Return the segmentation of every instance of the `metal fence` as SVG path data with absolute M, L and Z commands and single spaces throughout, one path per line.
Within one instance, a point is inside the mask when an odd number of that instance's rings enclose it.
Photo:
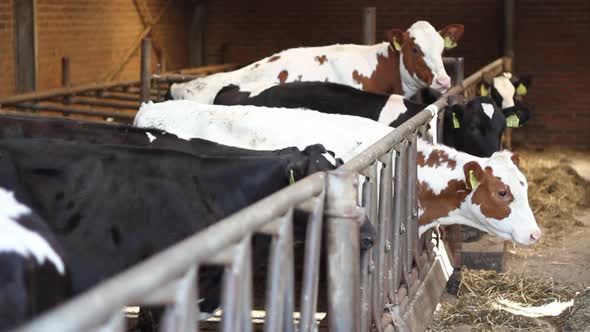
M 193 331 L 198 329 L 199 308 L 197 304 L 199 267 L 209 265 L 224 266 L 221 331 L 251 331 L 252 287 L 253 280 L 250 238 L 259 233 L 272 236 L 267 276 L 264 331 L 314 331 L 316 327 L 322 231 L 326 230 L 327 298 L 327 318 L 330 331 L 365 331 L 375 328 L 380 331 L 394 327 L 400 331 L 423 331 L 430 320 L 448 277 L 440 257 L 436 257 L 429 235 L 418 239 L 416 183 L 416 151 L 418 131 L 423 129 L 451 95 L 465 94 L 480 79 L 483 72 L 501 69 L 504 59 L 498 59 L 454 87 L 439 100 L 338 169 L 330 172 L 314 174 L 238 212 L 97 286 L 18 329 L 16 331 L 122 331 L 125 327 L 123 308 L 128 305 L 147 305 L 162 304 L 167 306 L 162 322 L 164 331 Z M 293 213 L 296 208 L 309 212 L 305 242 L 303 272 L 301 276 L 295 276 L 293 244 Z M 365 214 L 379 233 L 374 248 L 361 255 L 359 244 L 359 225 Z M 293 317 L 296 302 L 295 281 L 302 285 L 299 300 L 300 318 L 296 327 Z M 358 203 L 359 184 L 362 188 L 362 208 Z M 364 181 L 358 184 L 359 173 Z

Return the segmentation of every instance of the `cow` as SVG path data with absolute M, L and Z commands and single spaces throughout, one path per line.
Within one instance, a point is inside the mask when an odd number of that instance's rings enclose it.
M 305 176 L 309 158 L 300 151 L 277 155 L 241 156 L 215 156 L 201 157 L 184 152 L 123 145 L 102 145 L 52 139 L 0 139 L 0 181 L 14 183 L 14 200 L 27 202 L 29 209 L 18 208 L 1 210 L 13 219 L 32 210 L 43 219 L 45 227 L 54 238 L 47 242 L 59 244 L 63 256 L 52 255 L 50 263 L 62 259 L 58 272 L 67 266 L 69 288 L 57 293 L 65 299 L 83 291 L 245 207 Z M 218 305 L 221 270 L 212 268 L 200 271 L 202 290 L 200 294 L 207 299 L 201 305 L 202 311 L 213 311 Z M 34 245 L 40 250 L 48 250 L 32 234 L 25 238 L 2 232 L 0 236 L 0 255 L 9 244 L 27 255 L 26 244 Z M 254 256 L 261 262 L 268 240 L 257 235 L 254 239 Z M 2 268 L 17 273 L 15 263 L 0 256 Z M 49 281 L 51 276 L 40 270 L 35 277 Z M 35 293 L 13 289 L 23 299 Z M 10 224 L 2 224 L 0 230 L 13 230 Z M 33 251 L 34 257 L 42 264 L 43 256 Z M 11 202 L 0 194 L 0 205 Z M 17 322 L 22 320 L 20 316 L 11 316 Z
M 13 183 L 15 178 L 10 166 L 5 161 L 0 160 L 4 172 L 0 187 L 0 330 L 7 330 L 45 311 L 54 305 L 65 300 L 71 292 L 68 273 L 64 260 L 63 250 L 43 220 L 26 205 L 15 197 Z
M 288 49 L 231 72 L 218 73 L 183 83 L 171 84 L 170 94 L 173 99 L 188 99 L 211 105 L 218 91 L 226 85 L 256 83 L 256 88 L 264 90 L 264 84 L 273 85 L 279 83 L 299 81 L 327 81 L 343 84 L 365 91 L 388 94 L 403 94 L 409 97 L 420 87 L 431 87 L 440 91 L 446 91 L 451 85 L 451 80 L 445 70 L 442 59 L 443 50 L 455 47 L 462 36 L 464 29 L 463 25 L 457 24 L 448 25 L 438 32 L 427 21 L 417 21 L 406 31 L 392 29 L 387 32 L 387 41 L 374 45 L 337 44 L 319 47 L 304 47 Z M 251 95 L 256 95 L 259 91 L 251 90 Z
M 518 99 L 527 94 L 532 84 L 532 75 L 524 75 L 518 78 L 510 73 L 506 72 L 490 79 L 488 75 L 484 75 L 484 79 L 478 84 L 477 94 L 481 96 L 490 96 L 499 107 L 500 106 L 508 119 L 507 123 L 509 128 L 522 127 L 529 119 L 531 115 L 531 110 Z
M 176 135 L 160 130 L 139 128 L 126 125 L 101 123 L 78 120 L 58 118 L 31 117 L 14 115 L 0 115 L 0 139 L 33 138 L 49 138 L 95 144 L 107 144 L 126 145 L 178 151 L 200 156 L 250 157 L 259 156 L 274 156 L 287 155 L 300 152 L 296 147 L 285 147 L 272 151 L 262 151 L 237 148 L 199 139 L 179 139 Z M 304 174 L 309 174 L 323 170 L 331 169 L 342 164 L 341 159 L 334 156 L 333 152 L 327 150 L 319 144 L 314 144 L 305 147 L 301 152 L 309 162 Z
M 392 127 L 398 127 L 402 124 L 423 110 L 432 102 L 436 101 L 441 95 L 432 89 L 421 89 L 413 98 L 407 99 L 400 95 L 388 95 L 366 92 L 340 84 L 320 82 L 293 82 L 273 86 L 261 92 L 255 96 L 250 96 L 248 92 L 242 92 L 239 86 L 232 85 L 224 87 L 216 96 L 213 104 L 228 105 L 249 105 L 271 107 L 302 108 L 333 114 L 355 115 L 374 120 Z M 503 112 L 493 105 L 493 101 L 488 97 L 478 97 L 464 105 L 457 104 L 442 110 L 445 121 L 442 143 L 475 156 L 488 157 L 500 149 L 501 137 L 506 126 Z M 418 99 L 429 103 L 416 102 L 410 99 Z
M 528 202 L 526 177 L 518 170 L 515 156 L 508 152 L 498 152 L 487 158 L 476 157 L 447 147 L 432 145 L 420 139 L 417 148 L 424 158 L 423 167 L 418 167 L 418 199 L 420 203 L 419 219 L 421 224 L 420 235 L 437 224 L 456 223 L 469 225 L 504 238 L 508 238 L 524 245 L 532 244 L 540 238 L 541 233 Z M 347 161 L 390 132 L 393 128 L 366 118 L 298 109 L 275 109 L 252 106 L 232 106 L 204 105 L 189 101 L 171 101 L 157 104 L 143 104 L 133 123 L 140 127 L 154 127 L 172 132 L 182 137 L 199 137 L 226 144 L 255 149 L 271 149 L 278 144 L 300 146 L 307 144 L 311 137 L 333 151 Z

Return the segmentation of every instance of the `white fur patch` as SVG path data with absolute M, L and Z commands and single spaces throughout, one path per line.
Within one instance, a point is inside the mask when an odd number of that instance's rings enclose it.
M 400 95 L 392 94 L 389 98 L 381 111 L 379 115 L 378 122 L 383 124 L 388 125 L 394 121 L 399 118 L 399 116 L 406 112 L 407 108 L 404 103 L 404 97 Z
M 250 106 L 236 106 L 206 105 L 186 100 L 179 100 L 153 104 L 142 105 L 134 120 L 134 126 L 161 129 L 174 134 L 183 139 L 198 138 L 210 140 L 227 145 L 256 150 L 273 150 L 293 146 L 302 150 L 308 146 L 320 143 L 327 149 L 334 152 L 336 156 L 346 162 L 378 140 L 391 132 L 393 128 L 369 119 L 355 116 L 322 113 L 315 111 L 299 109 L 273 108 Z
M 494 112 L 494 106 L 490 104 L 486 103 L 483 103 L 481 104 L 484 112 L 490 119 L 492 119 Z
M 148 132 L 146 132 L 148 138 L 151 144 L 151 142 L 153 142 L 156 138 L 155 136 Z
M 64 274 L 65 270 L 63 261 L 46 240 L 38 234 L 20 225 L 16 220 L 20 217 L 31 213 L 30 209 L 16 200 L 13 193 L 0 187 L 0 252 L 14 252 L 24 257 L 28 257 L 33 256 L 40 265 L 46 260 L 50 261 L 56 268 L 60 274 Z
M 514 86 L 507 77 L 502 76 L 498 76 L 493 79 L 493 86 L 498 92 L 502 98 L 502 103 L 501 107 L 503 109 L 514 106 L 515 87 Z

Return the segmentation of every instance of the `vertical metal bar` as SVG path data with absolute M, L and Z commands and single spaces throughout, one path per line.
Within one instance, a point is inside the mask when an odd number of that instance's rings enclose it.
M 374 316 L 380 317 L 385 305 L 385 298 L 389 287 L 385 285 L 386 275 L 386 271 L 388 271 L 388 263 L 386 259 L 386 248 L 388 235 L 390 231 L 387 227 L 387 221 L 391 215 L 387 201 L 392 199 L 392 151 L 389 151 L 386 155 L 387 164 L 382 165 L 380 177 L 379 196 L 379 207 L 378 240 L 376 246 L 374 247 L 376 268 L 373 285 L 374 297 Z M 382 330 L 378 320 L 376 323 L 378 330 Z
M 248 236 L 242 240 L 241 247 L 242 257 L 240 257 L 240 264 L 242 264 L 242 275 L 238 277 L 242 278 L 242 288 L 241 302 L 240 306 L 242 311 L 241 315 L 242 323 L 242 332 L 252 332 L 252 321 L 251 317 L 253 296 L 252 295 L 252 290 L 253 286 L 252 281 L 252 268 L 251 245 L 251 236 Z
M 375 44 L 376 24 L 376 7 L 364 7 L 362 11 L 363 13 L 362 17 L 363 19 L 363 44 L 367 45 L 371 45 Z
M 62 83 L 62 87 L 69 87 L 70 85 L 70 64 L 69 57 L 65 56 L 61 58 L 62 79 L 61 77 Z M 64 95 L 63 100 L 64 104 L 71 104 L 71 95 Z
M 295 295 L 294 266 L 293 237 L 293 210 L 291 209 L 285 218 L 282 225 L 279 236 L 281 237 L 283 248 L 283 257 L 281 257 L 283 265 L 282 269 L 285 276 L 285 281 L 284 288 L 282 292 L 282 296 L 284 301 L 283 326 L 282 331 L 287 332 L 294 332 L 294 317 L 293 319 Z
M 335 331 L 360 331 L 360 312 L 359 299 L 360 295 L 359 246 L 359 227 L 358 220 L 362 215 L 362 210 L 357 205 L 357 197 L 358 179 L 356 173 L 336 170 L 328 173 L 327 198 L 327 222 L 328 280 L 328 317 L 329 329 Z
M 504 55 L 510 57 L 514 57 L 514 52 L 513 48 L 514 46 L 514 18 L 515 0 L 504 0 Z
M 416 178 L 416 135 L 412 134 L 409 139 L 410 139 L 407 151 L 408 155 L 407 160 L 407 166 L 408 174 L 407 172 L 406 195 L 406 247 L 405 253 L 407 272 L 412 272 L 413 261 L 417 236 L 417 232 L 415 229 L 415 216 L 417 212 L 416 196 L 414 191 Z M 412 285 L 409 283 L 408 287 Z
M 314 199 L 316 203 L 312 212 L 309 218 L 306 234 L 303 278 L 301 294 L 301 315 L 299 328 L 301 332 L 310 332 L 314 330 L 316 324 L 315 319 L 315 315 L 317 304 L 317 299 L 320 263 L 320 256 L 322 233 L 323 215 L 325 196 L 325 190 L 320 195 Z
M 391 264 L 393 268 L 393 276 L 392 283 L 390 287 L 390 295 L 395 302 L 396 297 L 395 294 L 401 283 L 402 267 L 403 262 L 402 243 L 402 220 L 405 215 L 405 199 L 404 201 L 406 176 L 405 171 L 406 160 L 406 155 L 405 151 L 407 146 L 407 141 L 403 140 L 399 146 L 399 152 L 396 153 L 395 167 L 394 188 L 393 224 L 393 228 L 391 232 L 392 236 L 392 242 L 393 252 L 391 256 Z
M 236 331 L 238 330 L 239 320 L 240 315 L 238 306 L 241 299 L 240 289 L 241 279 L 233 273 L 236 264 L 233 260 L 229 266 L 225 267 L 223 278 L 222 307 L 223 313 L 222 312 L 221 331 L 225 332 Z
M 197 286 L 196 288 L 198 266 L 194 266 L 187 272 L 180 282 L 175 294 L 175 303 L 167 308 L 162 321 L 161 331 L 168 331 L 183 332 L 196 331 L 198 328 L 198 324 L 199 310 L 196 304 L 198 296 Z
M 151 38 L 144 38 L 141 43 L 141 71 L 140 75 L 141 85 L 141 101 L 146 102 L 150 101 L 151 71 Z
M 410 229 L 411 231 L 410 237 L 412 240 L 412 253 L 413 259 L 420 274 L 422 271 L 422 266 L 420 263 L 420 250 L 419 248 L 420 240 L 418 236 L 418 210 L 417 187 L 416 189 L 417 181 L 417 151 L 418 143 L 417 136 L 413 135 L 411 139 L 411 145 L 409 153 L 408 164 L 409 175 L 408 178 L 408 190 L 412 208 L 410 221 L 411 225 Z
M 372 269 L 372 255 L 373 249 L 369 249 L 361 253 L 361 318 L 361 327 L 365 330 L 369 330 L 371 326 L 371 291 L 372 287 L 371 283 Z M 374 167 L 372 166 L 370 170 L 370 175 L 363 184 L 362 193 L 362 205 L 366 210 L 367 216 L 371 222 L 372 225 L 375 217 L 372 213 L 373 211 L 373 205 L 377 203 L 372 200 L 374 184 L 373 180 L 376 172 Z
M 286 235 L 288 229 L 292 232 L 292 224 L 291 224 L 293 209 L 291 208 L 286 214 L 275 221 L 279 223 L 279 227 L 280 231 L 278 236 L 273 236 L 271 247 L 270 262 L 267 275 L 266 304 L 266 316 L 264 328 L 266 332 L 277 331 L 284 327 L 287 320 L 292 321 L 292 317 L 285 317 L 286 302 L 284 289 L 288 280 L 285 272 L 286 264 L 286 256 L 287 246 L 293 243 L 288 244 L 289 239 Z M 280 294 L 283 296 L 276 296 Z

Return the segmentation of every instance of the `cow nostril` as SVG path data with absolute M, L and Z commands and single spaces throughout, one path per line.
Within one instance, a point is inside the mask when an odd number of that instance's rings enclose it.
M 436 82 L 440 85 L 444 87 L 449 87 L 451 83 L 450 77 L 438 77 L 436 80 Z
M 539 229 L 538 231 L 533 231 L 535 232 L 531 233 L 530 238 L 532 241 L 538 241 L 540 239 L 541 235 L 541 231 Z

